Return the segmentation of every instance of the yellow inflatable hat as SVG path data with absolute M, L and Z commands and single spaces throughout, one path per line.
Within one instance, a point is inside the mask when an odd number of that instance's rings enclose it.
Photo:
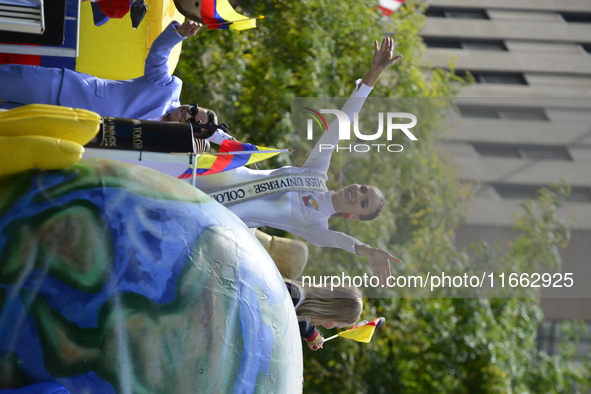
M 39 104 L 32 104 L 0 112 L 0 175 L 10 174 L 34 168 L 52 170 L 65 168 L 76 163 L 81 157 L 84 150 L 83 145 L 87 144 L 98 132 L 102 119 L 98 114 L 86 110 Z

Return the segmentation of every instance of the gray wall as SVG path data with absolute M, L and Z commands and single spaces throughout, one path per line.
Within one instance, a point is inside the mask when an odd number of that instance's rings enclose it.
M 539 108 L 544 120 L 518 120 L 501 117 L 497 119 L 469 118 L 456 114 L 440 148 L 441 153 L 457 166 L 463 180 L 475 184 L 476 196 L 470 204 L 467 221 L 456 233 L 456 244 L 461 247 L 480 238 L 503 245 L 515 235 L 511 229 L 521 200 L 501 196 L 492 185 L 549 185 L 563 180 L 582 191 L 591 190 L 591 55 L 580 44 L 591 44 L 591 23 L 568 23 L 558 12 L 591 12 L 591 0 L 430 0 L 429 6 L 477 8 L 486 8 L 489 20 L 428 17 L 422 32 L 422 36 L 468 40 L 502 40 L 507 50 L 427 48 L 424 59 L 433 66 L 448 67 L 452 61 L 458 70 L 468 70 L 474 73 L 483 72 L 520 73 L 527 84 L 507 84 L 477 83 L 463 89 L 457 100 L 458 105 L 488 108 Z M 559 216 L 573 226 L 572 240 L 568 248 L 562 251 L 565 272 L 576 272 L 578 283 L 591 282 L 591 200 L 567 202 L 559 212 Z M 518 146 L 528 145 L 562 147 L 568 152 L 569 160 L 529 159 L 525 157 L 489 157 L 480 155 L 474 148 L 477 143 Z M 541 303 L 547 319 L 583 318 L 591 321 L 591 310 L 588 306 L 589 299 L 544 298 Z M 545 291 L 545 297 L 556 296 Z

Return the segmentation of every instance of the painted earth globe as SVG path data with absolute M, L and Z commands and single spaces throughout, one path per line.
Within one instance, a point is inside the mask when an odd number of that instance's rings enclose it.
M 302 389 L 302 351 L 295 312 L 283 281 L 270 257 L 247 228 L 231 212 L 188 184 L 147 168 L 110 160 L 93 159 L 58 171 L 31 170 L 0 177 L 0 353 L 0 389 L 19 389 L 31 392 L 55 392 L 55 385 L 70 393 L 299 393 Z

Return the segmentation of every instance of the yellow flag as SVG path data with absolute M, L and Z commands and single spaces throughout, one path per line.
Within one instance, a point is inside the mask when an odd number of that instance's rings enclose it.
M 338 333 L 338 335 L 345 338 L 352 339 L 358 342 L 369 343 L 371 339 L 376 328 L 378 328 L 382 326 L 385 320 L 384 318 L 377 318 L 365 324 L 359 326 L 355 326 L 348 330 Z

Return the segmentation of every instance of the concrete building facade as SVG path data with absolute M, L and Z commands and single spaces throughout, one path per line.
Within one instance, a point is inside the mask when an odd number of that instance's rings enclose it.
M 463 181 L 473 182 L 478 185 L 476 196 L 470 204 L 467 222 L 456 232 L 456 244 L 461 247 L 479 239 L 503 245 L 515 235 L 512 228 L 520 201 L 526 197 L 535 197 L 537 189 L 564 180 L 572 186 L 572 193 L 558 214 L 572 226 L 571 243 L 561 253 L 564 261 L 563 272 L 573 272 L 575 280 L 582 284 L 591 280 L 591 0 L 433 0 L 428 2 L 427 20 L 421 34 L 427 46 L 425 58 L 433 66 L 448 67 L 453 60 L 460 76 L 468 72 L 474 76 L 475 83 L 463 89 L 456 101 L 460 111 L 458 122 L 446 135 L 440 150 L 457 165 Z M 543 292 L 542 306 L 547 320 L 540 332 L 541 346 L 552 352 L 557 321 L 565 319 L 580 318 L 585 319 L 591 332 L 591 312 L 589 295 L 583 291 L 577 299 L 570 294 L 566 299 L 557 293 Z M 583 343 L 581 352 L 591 351 L 591 334 Z

